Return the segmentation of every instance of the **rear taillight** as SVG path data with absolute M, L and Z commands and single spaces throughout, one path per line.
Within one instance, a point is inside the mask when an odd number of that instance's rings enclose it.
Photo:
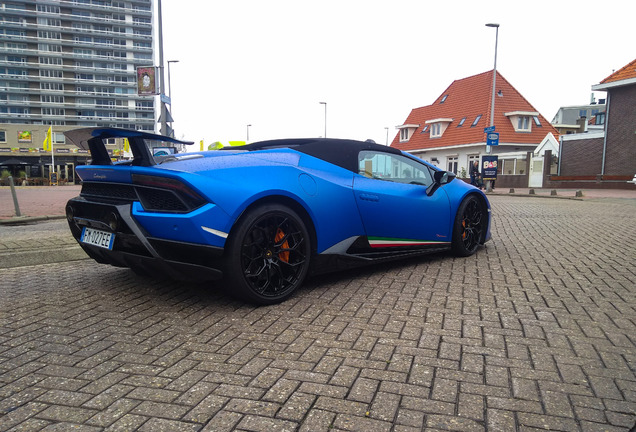
M 207 202 L 204 198 L 186 184 L 176 179 L 154 176 L 136 174 L 132 174 L 132 180 L 142 204 L 147 211 L 182 212 L 191 211 L 201 206 Z

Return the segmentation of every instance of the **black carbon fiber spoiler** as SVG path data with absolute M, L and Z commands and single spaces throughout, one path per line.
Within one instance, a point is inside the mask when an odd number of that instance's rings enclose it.
M 112 165 L 112 160 L 106 148 L 106 140 L 110 138 L 127 138 L 133 155 L 133 159 L 132 164 L 138 166 L 151 166 L 157 164 L 146 142 L 151 141 L 167 142 L 188 145 L 194 144 L 192 142 L 179 140 L 169 137 L 141 131 L 115 128 L 108 128 L 93 127 L 89 128 L 74 129 L 63 133 L 73 144 L 82 149 L 90 151 L 92 160 L 90 165 Z

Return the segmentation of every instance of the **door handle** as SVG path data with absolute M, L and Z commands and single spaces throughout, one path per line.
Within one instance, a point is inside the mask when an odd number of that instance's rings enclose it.
M 374 202 L 379 202 L 379 196 L 371 194 L 369 194 L 363 193 L 359 195 L 359 198 L 362 200 Z

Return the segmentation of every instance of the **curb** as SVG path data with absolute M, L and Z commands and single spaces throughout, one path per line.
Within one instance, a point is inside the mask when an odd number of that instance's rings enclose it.
M 52 220 L 64 219 L 66 217 L 63 215 L 52 215 L 50 216 L 32 216 L 34 217 L 26 216 L 15 216 L 10 219 L 0 219 L 0 225 L 15 225 L 24 224 L 43 221 Z
M 0 269 L 4 269 L 45 264 L 74 261 L 89 259 L 88 255 L 84 251 L 79 245 L 75 245 L 58 249 L 31 250 L 21 251 L 12 251 L 4 254 L 0 254 Z
M 561 199 L 572 200 L 583 201 L 584 198 L 577 197 L 573 197 L 554 195 L 527 194 L 507 193 L 486 193 L 486 196 L 504 196 L 523 197 L 542 198 Z

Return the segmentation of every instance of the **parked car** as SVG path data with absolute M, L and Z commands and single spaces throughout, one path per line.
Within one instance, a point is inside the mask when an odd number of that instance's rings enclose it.
M 64 132 L 70 141 L 91 152 L 92 164 L 75 168 L 83 183 L 80 195 L 68 201 L 66 215 L 73 235 L 87 254 L 97 262 L 130 268 L 137 273 L 188 280 L 224 279 L 224 284 L 232 294 L 253 303 L 270 304 L 286 300 L 312 274 L 446 250 L 458 256 L 472 256 L 490 237 L 490 205 L 484 193 L 436 167 L 402 151 L 370 142 L 318 138 L 272 140 L 221 150 L 153 156 L 153 149 L 187 143 L 155 134 L 114 128 L 85 128 Z M 111 138 L 127 138 L 134 157 L 129 161 L 113 162 L 105 144 Z

